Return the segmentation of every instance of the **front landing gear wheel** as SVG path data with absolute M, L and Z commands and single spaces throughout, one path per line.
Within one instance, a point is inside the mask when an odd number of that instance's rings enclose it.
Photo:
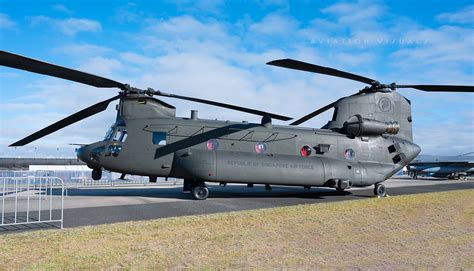
M 91 176 L 93 180 L 97 180 L 96 181 L 101 179 L 102 177 L 102 170 L 98 169 L 93 169 L 92 172 Z
M 195 200 L 204 200 L 208 198 L 209 192 L 208 188 L 207 187 L 203 185 L 198 185 L 200 186 L 196 186 L 191 189 L 191 193 L 192 195 Z
M 374 195 L 376 196 L 385 197 L 386 195 L 386 190 L 384 185 L 379 183 L 377 184 L 375 184 L 374 191 Z

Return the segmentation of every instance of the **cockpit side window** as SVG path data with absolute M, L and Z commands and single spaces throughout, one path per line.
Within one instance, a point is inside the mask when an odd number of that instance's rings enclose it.
M 118 129 L 116 133 L 115 133 L 113 137 L 113 141 L 124 142 L 126 140 L 127 136 L 127 131 L 124 129 Z
M 165 145 L 167 144 L 166 140 L 166 136 L 167 136 L 166 132 L 153 132 L 152 135 L 152 140 L 153 144 L 161 145 Z
M 122 133 L 121 137 L 119 139 L 120 142 L 125 142 L 128 136 L 128 135 L 127 131 L 123 130 Z

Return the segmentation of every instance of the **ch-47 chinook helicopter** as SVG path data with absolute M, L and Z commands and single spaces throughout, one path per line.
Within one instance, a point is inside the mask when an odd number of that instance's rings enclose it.
M 287 125 L 272 125 L 272 119 L 288 121 L 289 117 L 213 101 L 171 94 L 150 88 L 143 90 L 113 80 L 28 58 L 0 50 L 0 65 L 61 78 L 101 88 L 120 88 L 118 95 L 84 109 L 14 143 L 9 146 L 22 146 L 81 120 L 105 110 L 111 101 L 118 100 L 116 120 L 103 140 L 77 148 L 77 157 L 92 169 L 92 179 L 99 180 L 103 169 L 119 173 L 149 176 L 151 182 L 156 181 L 157 177 L 175 177 L 184 179 L 183 191 L 190 191 L 194 199 L 202 200 L 208 198 L 209 192 L 205 182 L 234 183 L 243 183 L 251 187 L 255 184 L 264 184 L 269 191 L 273 185 L 301 186 L 305 188 L 325 186 L 342 191 L 351 187 L 360 187 L 374 185 L 374 195 L 384 196 L 386 192 L 383 182 L 412 161 L 420 153 L 420 147 L 413 142 L 411 106 L 410 101 L 394 90 L 398 88 L 412 88 L 425 91 L 474 92 L 474 86 L 432 85 L 412 85 L 382 84 L 372 79 L 338 70 L 289 59 L 272 61 L 266 64 L 293 69 L 329 75 L 358 81 L 370 85 L 356 93 L 333 102 Z M 199 119 L 195 110 L 189 118 L 177 117 L 175 107 L 154 97 L 159 96 L 181 99 L 231 109 L 262 116 L 261 123 L 236 122 Z M 295 127 L 300 124 L 334 107 L 333 119 L 320 129 Z

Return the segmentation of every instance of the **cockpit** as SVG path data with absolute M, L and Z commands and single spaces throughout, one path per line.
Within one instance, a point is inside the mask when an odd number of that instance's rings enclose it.
M 125 142 L 128 134 L 125 126 L 116 126 L 115 124 L 110 127 L 105 136 L 104 141 L 124 142 Z
M 108 145 L 106 149 L 100 151 L 104 151 L 106 157 L 108 156 L 117 157 L 122 150 L 123 147 L 121 143 L 125 142 L 128 136 L 126 128 L 124 125 L 121 125 L 113 124 L 106 134 L 104 141 L 108 141 Z

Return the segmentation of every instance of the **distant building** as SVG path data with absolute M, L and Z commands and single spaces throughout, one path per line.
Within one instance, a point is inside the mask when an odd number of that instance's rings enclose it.
M 64 166 L 83 166 L 87 167 L 84 162 L 77 159 L 67 158 L 69 159 L 57 158 L 0 158 L 0 170 L 29 170 L 29 166 L 42 165 L 46 165 L 51 166 L 55 165 Z

